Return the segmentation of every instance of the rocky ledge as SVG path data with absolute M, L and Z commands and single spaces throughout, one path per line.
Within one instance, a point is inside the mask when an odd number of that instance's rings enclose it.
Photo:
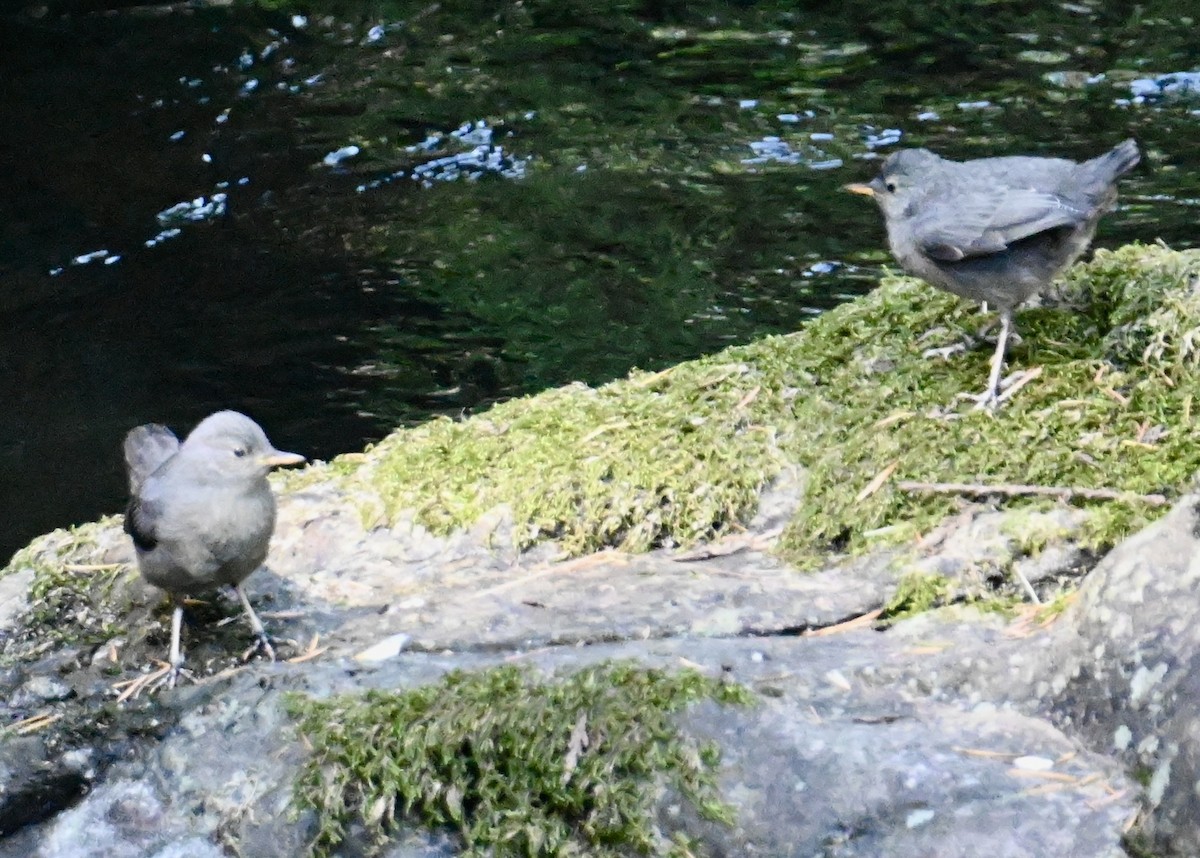
M 849 856 L 1104 856 L 1200 854 L 1196 587 L 1200 497 L 1188 492 L 1200 452 L 1192 447 L 1200 254 L 1131 246 L 1074 269 L 1055 298 L 1018 316 L 1026 340 L 1009 356 L 1034 376 L 997 415 L 958 410 L 953 395 L 982 379 L 986 347 L 940 363 L 921 356 L 978 326 L 972 310 L 911 280 L 891 279 L 869 297 L 832 311 L 801 331 L 595 390 L 577 386 L 506 404 L 465 422 L 440 421 L 396 433 L 374 449 L 279 478 L 280 519 L 267 566 L 246 585 L 280 647 L 281 661 L 239 660 L 250 638 L 232 603 L 217 597 L 191 608 L 184 644 L 197 681 L 154 693 L 130 686 L 165 649 L 170 609 L 138 576 L 116 517 L 36 539 L 0 575 L 0 668 L 8 693 L 0 709 L 0 856 L 219 856 L 506 854 Z

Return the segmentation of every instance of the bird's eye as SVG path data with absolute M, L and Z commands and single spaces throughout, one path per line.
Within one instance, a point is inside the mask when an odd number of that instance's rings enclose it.
M 894 193 L 897 189 L 897 185 L 893 182 L 889 181 L 885 185 L 886 190 L 890 193 Z
M 235 448 L 233 452 L 236 457 L 241 458 L 246 456 L 247 452 L 245 448 L 239 447 Z

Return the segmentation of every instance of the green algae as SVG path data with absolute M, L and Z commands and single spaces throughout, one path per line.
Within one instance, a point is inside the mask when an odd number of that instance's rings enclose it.
M 1200 269 L 1200 252 L 1135 245 L 1097 253 L 1094 262 L 1074 268 L 1062 283 L 1057 306 L 1037 307 L 1017 314 L 1024 340 L 1010 348 L 1009 368 L 1040 368 L 1041 374 L 994 414 L 954 404 L 956 393 L 980 389 L 987 373 L 987 347 L 947 361 L 925 359 L 923 351 L 970 335 L 984 320 L 973 307 L 911 278 L 888 277 L 872 294 L 819 316 L 795 335 L 767 338 L 654 374 L 639 373 L 597 389 L 577 385 L 506 403 L 465 421 L 439 420 L 389 436 L 345 479 L 364 482 L 382 498 L 385 519 L 411 508 L 422 523 L 441 533 L 464 526 L 501 503 L 511 506 L 521 546 L 552 538 L 574 555 L 613 545 L 629 551 L 710 539 L 742 525 L 755 509 L 758 493 L 788 463 L 807 469 L 807 492 L 780 540 L 780 553 L 800 566 L 817 566 L 834 554 L 859 554 L 877 546 L 905 542 L 928 530 L 958 507 L 956 497 L 901 491 L 900 480 L 1112 488 L 1131 493 L 1177 492 L 1200 466 L 1200 449 L 1190 441 L 1197 392 L 1195 332 L 1200 316 L 1192 285 Z M 1161 511 L 1132 499 L 1077 504 L 1096 514 L 1083 528 L 1086 547 L 1102 550 Z M 1008 508 L 1045 508 L 1044 498 L 1005 498 Z M 888 468 L 891 472 L 874 493 L 864 491 Z
M 655 832 L 652 817 L 657 792 L 664 784 L 695 805 L 704 818 L 730 822 L 732 811 L 717 793 L 715 775 L 720 753 L 715 744 L 697 744 L 680 733 L 672 717 L 686 705 L 708 698 L 727 704 L 747 704 L 753 699 L 748 689 L 707 678 L 691 669 L 672 673 L 614 661 L 548 679 L 513 665 L 473 672 L 454 671 L 435 684 L 406 691 L 377 691 L 326 700 L 291 695 L 288 707 L 313 751 L 295 787 L 296 806 L 316 811 L 319 830 L 312 848 L 316 855 L 330 855 L 353 825 L 361 822 L 379 849 L 396 823 L 406 820 L 457 832 L 468 856 L 546 856 L 697 855 L 697 846 L 681 836 L 669 841 Z

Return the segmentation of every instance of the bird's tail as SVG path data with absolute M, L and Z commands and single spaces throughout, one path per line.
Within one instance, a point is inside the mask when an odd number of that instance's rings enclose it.
M 1127 139 L 1109 151 L 1087 162 L 1086 165 L 1099 183 L 1108 184 L 1134 167 L 1140 161 L 1140 152 L 1136 141 L 1132 139 Z
M 145 424 L 130 430 L 125 437 L 123 448 L 131 493 L 135 493 L 149 476 L 168 459 L 177 453 L 181 443 L 170 429 L 160 424 Z

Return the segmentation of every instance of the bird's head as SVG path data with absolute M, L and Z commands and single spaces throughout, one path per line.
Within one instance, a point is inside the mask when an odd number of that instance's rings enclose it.
M 188 436 L 181 451 L 191 457 L 202 458 L 209 468 L 231 479 L 262 479 L 273 467 L 303 463 L 306 458 L 299 454 L 281 451 L 274 448 L 259 425 L 243 414 L 232 411 L 222 411 L 211 415 L 198 424 Z
M 843 186 L 845 190 L 873 198 L 887 217 L 901 214 L 912 203 L 929 172 L 943 159 L 926 149 L 905 149 L 893 153 L 885 159 L 877 176 L 868 183 L 854 183 Z

